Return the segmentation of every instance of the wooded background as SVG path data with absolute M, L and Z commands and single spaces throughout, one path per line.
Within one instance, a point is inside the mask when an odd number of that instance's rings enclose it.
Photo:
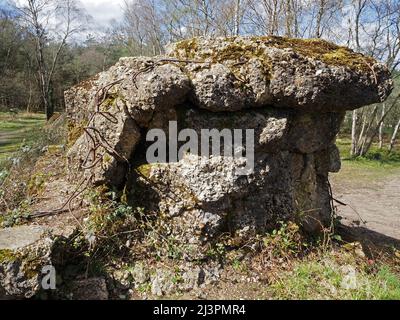
M 93 19 L 84 11 L 81 3 L 76 0 L 23 0 L 0 2 L 0 110 L 7 111 L 25 110 L 45 112 L 49 119 L 55 111 L 64 110 L 63 93 L 65 89 L 111 66 L 122 56 L 153 55 L 162 54 L 166 44 L 183 39 L 201 36 L 267 35 L 307 38 L 322 38 L 351 48 L 357 51 L 373 57 L 386 64 L 393 73 L 396 83 L 395 91 L 387 102 L 366 107 L 360 110 L 348 113 L 344 129 L 352 138 L 352 156 L 362 156 L 366 154 L 374 141 L 390 151 L 394 148 L 400 125 L 399 75 L 400 57 L 400 0 L 181 0 L 127 0 L 123 3 L 124 15 L 121 21 L 111 21 L 109 27 L 102 31 L 94 27 Z

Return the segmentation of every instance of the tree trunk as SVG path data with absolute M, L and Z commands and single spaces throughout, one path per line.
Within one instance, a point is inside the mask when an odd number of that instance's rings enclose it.
M 384 126 L 384 122 L 382 122 L 379 128 L 379 149 L 382 149 L 383 147 L 383 142 L 384 144 L 383 137 L 383 132 Z M 386 106 L 384 102 L 383 104 L 382 109 L 382 118 L 383 118 L 385 114 L 385 110 Z
M 54 114 L 54 106 L 53 101 L 52 92 L 49 87 L 49 89 L 46 96 L 46 101 L 47 99 L 46 106 L 46 116 L 47 120 L 50 120 Z
M 277 35 L 279 27 L 278 17 L 279 5 L 278 1 L 276 0 L 272 2 L 272 11 L 270 21 L 269 31 L 268 34 L 273 36 L 276 35 Z
M 288 37 L 292 37 L 292 33 L 293 19 L 293 11 L 291 5 L 291 0 L 286 0 L 285 8 L 286 13 L 285 22 L 285 36 Z
M 28 102 L 27 106 L 26 111 L 28 114 L 31 110 L 32 96 L 32 87 L 30 83 L 29 88 L 29 95 Z
M 241 0 L 236 0 L 235 13 L 235 28 L 234 32 L 235 36 L 238 36 L 240 33 L 241 15 Z
M 45 79 L 43 75 L 40 75 L 41 79 L 40 83 L 41 91 L 41 97 L 43 105 L 47 120 L 50 120 L 54 113 L 54 107 L 52 103 L 52 100 L 50 87 Z M 44 84 L 42 81 L 46 81 Z
M 398 132 L 400 128 L 400 118 L 396 126 L 395 127 L 392 138 L 390 142 L 389 148 L 389 152 L 390 154 L 393 150 L 395 145 Z
M 374 128 L 370 130 L 373 120 L 370 122 L 368 130 L 366 131 L 366 135 L 363 141 L 362 147 L 359 154 L 360 156 L 364 156 L 369 150 L 370 149 L 375 138 L 378 134 L 380 125 L 384 122 L 386 118 L 395 107 L 400 98 L 400 93 L 394 100 L 391 106 L 385 110 L 385 113 Z M 376 115 L 376 109 L 374 109 L 373 117 L 377 116 Z
M 315 36 L 317 38 L 321 38 L 322 34 L 322 20 L 324 16 L 325 12 L 326 0 L 320 0 L 319 3 L 319 7 L 317 15 L 316 27 Z
M 357 148 L 357 128 L 358 114 L 357 110 L 354 110 L 352 116 L 352 132 L 351 139 L 352 143 L 351 148 L 351 156 L 355 156 Z
M 373 129 L 371 129 L 374 125 L 374 121 L 376 117 L 378 110 L 378 106 L 375 106 L 372 113 L 371 118 L 365 131 L 365 136 L 364 134 L 361 138 L 362 143 L 360 143 L 360 144 L 357 156 L 365 156 L 369 150 L 375 137 L 379 130 L 380 124 L 382 121 Z M 365 120 L 366 122 L 366 117 Z
M 41 98 L 46 116 L 47 120 L 50 120 L 54 112 L 51 101 L 50 92 L 50 85 L 48 75 L 47 68 L 44 56 L 44 51 L 43 36 L 41 32 L 40 26 L 38 22 L 36 22 L 36 36 L 37 34 L 36 43 L 36 56 L 38 65 L 39 87 L 40 85 Z

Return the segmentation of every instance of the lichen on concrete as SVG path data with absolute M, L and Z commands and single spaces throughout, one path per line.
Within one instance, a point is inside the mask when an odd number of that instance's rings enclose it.
M 51 264 L 51 252 L 54 241 L 48 237 L 46 228 L 36 226 L 21 226 L 19 227 L 10 228 L 0 230 L 0 292 L 4 292 L 5 296 L 0 296 L 0 299 L 5 298 L 32 298 L 40 289 L 40 281 L 42 268 Z

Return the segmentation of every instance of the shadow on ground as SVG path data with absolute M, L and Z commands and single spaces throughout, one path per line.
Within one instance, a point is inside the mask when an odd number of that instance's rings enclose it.
M 394 249 L 400 250 L 400 240 L 383 234 L 369 229 L 361 226 L 348 226 L 340 224 L 337 229 L 343 240 L 347 242 L 360 242 L 365 252 L 368 256 L 372 257 L 374 252 L 391 251 Z

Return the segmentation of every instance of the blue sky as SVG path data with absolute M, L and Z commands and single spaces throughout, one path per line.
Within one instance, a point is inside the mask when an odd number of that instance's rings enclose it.
M 6 5 L 6 0 L 0 0 L 0 9 L 5 7 Z

